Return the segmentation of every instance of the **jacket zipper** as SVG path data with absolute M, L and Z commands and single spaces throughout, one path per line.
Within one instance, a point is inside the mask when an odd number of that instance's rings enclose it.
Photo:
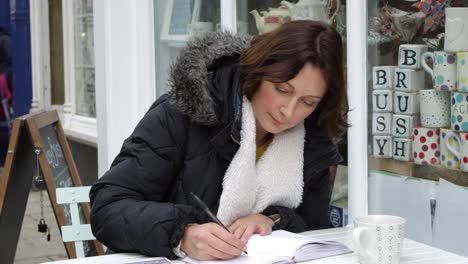
M 239 145 L 240 145 L 240 142 L 234 138 L 234 137 L 231 133 L 230 135 L 231 139 Z

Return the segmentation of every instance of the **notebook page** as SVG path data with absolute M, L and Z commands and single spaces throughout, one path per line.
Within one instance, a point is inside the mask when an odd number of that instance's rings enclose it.
M 323 241 L 321 242 L 316 242 L 305 245 L 300 248 L 296 252 L 295 258 L 297 262 L 303 262 L 316 259 L 343 254 L 352 253 L 350 249 L 344 245 L 338 242 L 332 241 Z
M 249 254 L 255 255 L 276 256 L 286 256 L 290 258 L 294 255 L 294 253 L 300 246 L 311 242 L 309 238 L 289 232 L 281 230 L 278 230 L 273 232 L 267 236 L 253 235 L 250 239 L 247 246 L 248 248 Z
M 243 254 L 237 258 L 228 260 L 222 260 L 202 261 L 196 260 L 186 256 L 183 260 L 184 262 L 194 264 L 225 264 L 223 263 L 230 264 L 283 264 L 287 264 L 292 263 L 288 257 L 282 257 L 266 256 L 254 256 L 250 254 L 248 256 Z

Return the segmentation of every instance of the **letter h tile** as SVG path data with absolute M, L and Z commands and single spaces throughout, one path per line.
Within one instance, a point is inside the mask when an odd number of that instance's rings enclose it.
M 411 139 L 407 138 L 398 138 L 394 137 L 393 140 L 393 145 L 392 149 L 393 155 L 393 159 L 405 161 L 412 161 L 413 157 L 412 156 L 412 146 Z

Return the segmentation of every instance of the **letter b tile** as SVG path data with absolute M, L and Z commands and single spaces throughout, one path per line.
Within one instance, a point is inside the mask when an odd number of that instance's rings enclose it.
M 372 71 L 373 85 L 373 89 L 393 89 L 393 83 L 395 68 L 397 67 L 393 66 L 375 66 Z
M 404 44 L 399 46 L 399 53 L 398 66 L 401 68 L 411 69 L 415 69 L 417 70 L 421 69 L 421 56 L 426 50 L 427 52 L 427 47 L 426 45 L 416 44 Z

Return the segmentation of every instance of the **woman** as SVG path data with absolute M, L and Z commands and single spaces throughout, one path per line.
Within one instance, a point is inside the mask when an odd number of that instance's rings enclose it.
M 9 86 L 11 90 L 12 85 L 11 80 L 11 37 L 9 33 L 2 27 L 0 25 L 0 74 L 4 74 L 7 79 L 8 83 L 8 88 Z
M 342 160 L 331 141 L 340 136 L 347 127 L 346 116 L 348 109 L 344 87 L 342 45 L 340 35 L 331 27 L 314 21 L 293 21 L 270 33 L 255 37 L 251 40 L 219 32 L 189 42 L 171 69 L 171 91 L 156 101 L 124 144 L 112 167 L 92 188 L 91 193 L 93 234 L 103 243 L 116 252 L 138 252 L 149 255 L 173 258 L 186 254 L 197 259 L 227 259 L 240 256 L 250 236 L 255 233 L 266 235 L 276 228 L 297 232 L 329 225 L 327 217 L 330 193 L 328 167 Z M 199 196 L 231 231 L 226 231 L 210 221 L 190 195 L 190 191 Z

